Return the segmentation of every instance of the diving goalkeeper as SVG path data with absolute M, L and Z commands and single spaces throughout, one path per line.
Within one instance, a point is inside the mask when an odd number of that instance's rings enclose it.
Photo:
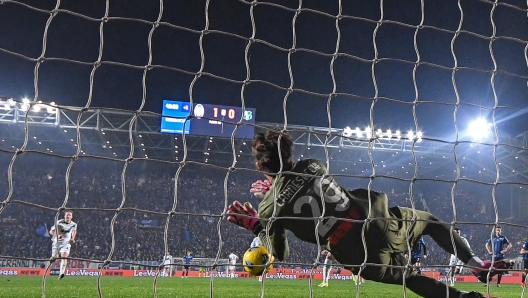
M 242 204 L 236 200 L 229 206 L 228 215 L 229 221 L 250 230 L 264 242 L 270 245 L 272 254 L 279 260 L 285 260 L 289 254 L 288 240 L 286 236 L 286 229 L 303 241 L 318 244 L 315 233 L 317 224 L 319 244 L 331 252 L 335 259 L 357 275 L 361 265 L 365 264 L 360 276 L 369 280 L 391 284 L 406 284 L 407 288 L 419 295 L 426 297 L 446 297 L 447 291 L 450 297 L 483 297 L 480 293 L 459 291 L 433 279 L 402 268 L 409 263 L 404 253 L 418 241 L 422 235 L 429 235 L 444 251 L 454 254 L 451 238 L 453 238 L 458 258 L 471 267 L 482 268 L 474 270 L 474 274 L 485 279 L 487 272 L 482 262 L 464 242 L 458 234 L 450 231 L 448 224 L 443 223 L 430 213 L 401 207 L 388 208 L 388 200 L 385 194 L 363 189 L 348 191 L 341 188 L 326 172 L 325 165 L 314 159 L 307 159 L 294 163 L 292 158 L 293 144 L 289 137 L 269 130 L 266 134 L 259 133 L 255 137 L 252 150 L 257 168 L 265 174 L 267 180 L 253 183 L 251 192 L 261 200 L 258 207 L 258 214 L 249 203 Z M 366 252 L 363 246 L 362 235 L 363 225 L 366 245 Z M 267 220 L 273 216 L 274 221 Z

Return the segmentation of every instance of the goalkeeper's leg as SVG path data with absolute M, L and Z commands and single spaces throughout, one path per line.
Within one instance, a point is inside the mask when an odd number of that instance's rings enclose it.
M 407 288 L 417 294 L 423 297 L 436 298 L 446 298 L 448 293 L 450 297 L 458 298 L 463 297 L 484 297 L 477 293 L 472 293 L 468 296 L 470 293 L 458 291 L 458 290 L 434 279 L 423 275 L 419 275 L 412 271 L 408 270 L 404 276 L 405 271 L 401 268 L 406 266 L 407 260 L 404 255 L 397 253 L 392 254 L 386 253 L 385 254 L 381 254 L 376 257 L 369 258 L 368 262 L 372 262 L 378 264 L 385 264 L 390 266 L 385 267 L 375 266 L 367 266 L 362 272 L 362 276 L 369 280 L 392 284 L 403 284 L 404 279 Z
M 472 250 L 467 246 L 458 233 L 450 230 L 449 224 L 443 223 L 432 214 L 424 211 L 414 210 L 416 217 L 419 221 L 415 222 L 414 226 L 411 226 L 409 230 L 410 242 L 418 238 L 423 235 L 428 235 L 445 251 L 451 254 L 456 254 L 451 239 L 453 238 L 458 258 L 463 262 L 469 266 L 483 268 L 483 263 L 481 259 L 475 256 Z M 401 211 L 403 219 L 412 219 L 413 214 L 413 210 L 409 208 L 399 208 Z

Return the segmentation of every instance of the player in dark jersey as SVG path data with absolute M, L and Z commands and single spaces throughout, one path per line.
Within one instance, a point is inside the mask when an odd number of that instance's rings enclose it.
M 265 245 L 278 260 L 285 260 L 289 254 L 288 240 L 286 236 L 286 230 L 290 231 L 301 240 L 324 246 L 342 264 L 356 275 L 361 269 L 361 276 L 369 280 L 392 284 L 405 284 L 410 290 L 424 297 L 446 297 L 446 285 L 426 276 L 418 275 L 410 270 L 401 270 L 409 263 L 404 254 L 410 244 L 414 243 L 423 235 L 428 235 L 447 252 L 454 253 L 452 238 L 454 242 L 458 257 L 468 265 L 477 268 L 474 274 L 481 278 L 485 270 L 482 262 L 465 244 L 458 234 L 450 231 L 449 225 L 441 222 L 432 214 L 422 211 L 399 207 L 389 208 L 387 196 L 382 193 L 360 189 L 349 191 L 342 189 L 327 172 L 325 166 L 320 162 L 314 159 L 301 160 L 294 164 L 292 158 L 293 142 L 285 135 L 270 131 L 265 134 L 256 134 L 252 148 L 252 152 L 257 167 L 272 184 L 269 188 L 252 186 L 257 197 L 263 197 L 258 207 L 258 215 L 249 202 L 242 204 L 235 200 L 228 210 L 228 220 L 251 231 L 260 237 Z M 447 287 L 450 297 L 483 297 L 479 292 L 463 292 L 451 287 Z
M 524 265 L 524 271 L 522 275 L 522 277 L 521 284 L 524 289 L 526 281 L 526 280 L 528 272 L 528 240 L 526 240 L 520 251 L 520 252 L 522 255 L 522 257 Z
M 422 256 L 425 260 L 427 257 L 427 248 L 425 242 L 421 236 L 412 248 L 410 255 L 411 255 L 411 265 L 415 266 L 417 274 L 421 275 L 421 262 Z
M 189 276 L 189 272 L 191 264 L 191 263 L 193 260 L 193 258 L 191 254 L 191 251 L 187 251 L 187 254 L 182 258 L 184 262 L 184 268 L 182 271 L 182 278 L 187 277 Z
M 505 258 L 504 253 L 505 253 L 512 248 L 512 245 L 506 237 L 502 233 L 502 228 L 498 225 L 495 229 L 495 235 L 486 241 L 485 246 L 489 254 L 492 255 L 492 260 L 497 261 L 501 261 Z M 503 273 L 499 272 L 497 275 L 497 288 L 502 286 L 500 285 Z

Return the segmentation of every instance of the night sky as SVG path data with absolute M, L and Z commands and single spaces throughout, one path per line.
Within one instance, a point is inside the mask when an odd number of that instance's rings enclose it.
M 343 128 L 347 126 L 364 128 L 373 121 L 375 128 L 406 130 L 420 128 L 426 137 L 454 140 L 455 132 L 454 116 L 460 132 L 474 117 L 483 116 L 497 124 L 499 136 L 516 135 L 527 130 L 528 28 L 526 0 L 507 0 L 494 7 L 492 2 L 472 0 L 460 1 L 424 0 L 422 26 L 416 35 L 416 50 L 414 43 L 416 28 L 422 21 L 421 1 L 383 1 L 382 10 L 379 1 L 342 1 L 341 17 L 336 27 L 336 17 L 339 13 L 339 1 L 303 1 L 300 11 L 298 1 L 265 1 L 252 5 L 244 1 L 211 0 L 206 9 L 206 1 L 138 1 L 109 1 L 107 20 L 102 22 L 106 8 L 106 1 L 61 1 L 45 35 L 46 24 L 57 2 L 45 0 L 4 1 L 0 5 L 0 96 L 18 99 L 25 97 L 33 99 L 36 59 L 43 54 L 44 59 L 38 70 L 38 100 L 70 106 L 86 106 L 92 90 L 90 106 L 137 110 L 142 106 L 144 70 L 151 57 L 151 67 L 146 74 L 146 98 L 142 110 L 160 113 L 163 99 L 241 106 L 243 97 L 246 106 L 257 108 L 257 121 Z M 246 65 L 246 49 L 254 27 L 255 35 L 247 53 L 250 69 L 249 84 L 242 84 L 248 75 Z M 201 67 L 200 40 L 203 46 L 203 74 L 192 84 Z M 102 45 L 101 65 L 93 70 Z M 152 32 L 152 53 L 150 57 L 148 41 Z M 290 72 L 293 79 L 293 93 L 286 92 L 291 83 Z M 152 31 L 153 24 L 161 15 L 160 24 Z M 202 35 L 208 16 L 208 31 Z M 335 81 L 335 95 L 328 99 L 334 88 L 333 77 Z M 498 71 L 493 77 L 494 59 Z M 94 71 L 94 82 L 90 85 L 90 75 Z M 494 24 L 496 32 L 490 47 Z M 337 45 L 339 55 L 333 59 Z M 43 52 L 43 36 L 47 46 Z M 454 75 L 455 58 L 458 68 Z

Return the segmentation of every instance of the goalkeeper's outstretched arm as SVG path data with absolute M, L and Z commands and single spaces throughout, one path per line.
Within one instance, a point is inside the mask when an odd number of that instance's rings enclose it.
M 259 236 L 263 244 L 267 249 L 271 249 L 272 254 L 279 260 L 283 260 L 289 256 L 289 248 L 286 235 L 286 231 L 279 221 L 272 222 L 268 233 L 264 228 L 256 210 L 252 207 L 251 203 L 247 202 L 242 205 L 239 201 L 235 201 L 228 207 L 227 216 L 229 221 L 253 232 L 254 235 Z
M 280 261 L 283 261 L 288 258 L 290 252 L 289 247 L 288 240 L 286 234 L 286 230 L 280 226 L 279 221 L 275 221 L 270 229 L 269 234 L 264 228 L 258 235 L 263 244 L 270 253 Z

